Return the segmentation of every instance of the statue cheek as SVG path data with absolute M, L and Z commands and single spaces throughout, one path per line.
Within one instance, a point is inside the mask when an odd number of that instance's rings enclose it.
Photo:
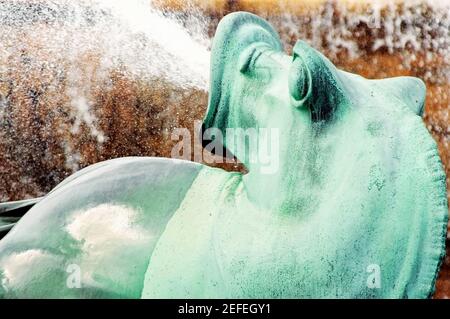
M 239 120 L 236 127 L 241 128 L 247 128 L 254 127 L 258 126 L 258 119 L 256 115 L 256 109 L 255 111 L 257 104 L 254 100 L 249 102 L 247 98 L 247 103 L 243 104 L 243 106 L 240 110 L 239 115 Z
M 251 83 L 247 81 L 246 83 L 241 83 L 243 84 L 240 88 L 240 90 L 234 92 L 239 92 L 239 95 L 232 98 L 231 103 L 230 112 L 228 116 L 228 127 L 243 128 L 251 127 L 255 127 L 256 123 L 257 123 L 255 114 L 258 106 L 258 95 L 261 94 L 261 91 Z

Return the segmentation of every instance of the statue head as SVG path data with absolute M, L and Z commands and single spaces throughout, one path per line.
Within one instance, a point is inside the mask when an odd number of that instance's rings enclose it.
M 391 111 L 416 117 L 422 114 L 425 96 L 425 85 L 420 79 L 409 77 L 402 77 L 380 80 L 370 80 L 337 69 L 326 57 L 303 41 L 299 40 L 294 46 L 292 56 L 284 52 L 278 35 L 268 22 L 251 13 L 237 12 L 223 18 L 217 29 L 213 44 L 211 62 L 211 81 L 208 110 L 204 119 L 203 129 L 216 128 L 225 134 L 227 128 L 275 128 L 279 130 L 280 152 L 292 148 L 297 140 L 306 152 L 317 143 L 311 142 L 311 137 L 323 134 L 344 123 L 355 131 L 360 129 L 364 131 L 379 127 L 377 120 L 386 123 L 385 119 Z M 236 145 L 230 145 L 224 136 L 224 146 L 246 164 Z M 339 136 L 339 129 L 334 131 L 334 137 Z
M 332 296 L 341 294 L 329 288 L 337 282 L 342 283 L 343 295 L 363 297 L 428 296 L 432 291 L 438 268 L 445 251 L 445 234 L 447 222 L 447 205 L 445 179 L 436 144 L 425 127 L 421 118 L 425 97 L 425 85 L 419 78 L 407 77 L 371 80 L 337 69 L 327 58 L 304 42 L 298 40 L 290 56 L 283 51 L 278 35 L 267 22 L 250 13 L 234 13 L 225 17 L 218 26 L 212 49 L 209 105 L 202 129 L 217 128 L 224 134 L 224 146 L 246 165 L 250 172 L 242 176 L 242 187 L 235 192 L 251 202 L 239 219 L 245 227 L 238 228 L 242 233 L 251 232 L 247 226 L 275 216 L 261 234 L 261 241 L 267 240 L 269 247 L 288 247 L 277 257 L 274 249 L 268 250 L 276 265 L 293 250 L 286 243 L 293 241 L 292 247 L 301 251 L 301 258 L 291 260 L 286 264 L 299 267 L 297 274 L 287 278 L 299 280 L 299 289 L 293 287 L 292 296 L 300 292 L 306 296 Z M 273 129 L 278 130 L 279 169 L 273 174 L 261 174 L 257 163 L 248 162 L 242 152 L 244 140 L 228 139 L 228 129 Z M 279 289 L 285 293 L 288 285 L 275 275 L 268 281 L 274 272 L 270 269 L 262 276 L 267 292 L 280 283 Z M 370 282 L 365 286 L 365 273 L 380 268 L 383 285 L 374 290 Z M 275 230 L 287 220 L 285 236 Z M 296 225 L 302 230 L 291 234 L 291 225 Z M 248 269 L 260 269 L 261 259 L 256 263 Z M 242 222 L 247 217 L 253 221 Z M 227 233 L 228 238 L 238 238 Z M 276 240 L 268 242 L 272 235 Z M 250 214 L 253 209 L 259 214 Z

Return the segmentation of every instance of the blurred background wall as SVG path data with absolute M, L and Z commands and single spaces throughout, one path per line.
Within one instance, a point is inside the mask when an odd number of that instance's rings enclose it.
M 123 156 L 169 156 L 174 143 L 169 136 L 175 127 L 185 127 L 193 131 L 194 121 L 202 118 L 207 106 L 209 66 L 209 48 L 217 23 L 227 13 L 240 10 L 253 12 L 269 20 L 280 33 L 287 52 L 291 50 L 297 39 L 303 39 L 322 52 L 340 68 L 372 79 L 404 75 L 418 76 L 427 83 L 427 96 L 424 123 L 437 142 L 446 172 L 450 177 L 449 115 L 450 61 L 450 1 L 428 0 L 399 1 L 241 0 L 156 0 L 152 1 L 88 0 L 71 1 L 31 0 L 0 0 L 0 201 L 16 200 L 43 195 L 72 173 L 95 162 Z M 450 298 L 450 259 L 447 258 L 437 284 L 436 298 Z M 221 166 L 230 170 L 244 170 L 238 163 Z

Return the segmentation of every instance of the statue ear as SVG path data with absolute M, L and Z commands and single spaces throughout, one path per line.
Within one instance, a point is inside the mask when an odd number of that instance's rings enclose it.
M 404 101 L 407 106 L 417 115 L 422 116 L 424 109 L 425 100 L 426 96 L 426 87 L 424 83 L 421 79 L 414 77 L 404 76 L 399 77 L 391 78 L 380 80 L 385 90 L 397 96 L 400 100 Z

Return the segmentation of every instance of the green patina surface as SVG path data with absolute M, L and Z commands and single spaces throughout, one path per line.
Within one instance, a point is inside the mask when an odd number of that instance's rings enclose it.
M 143 293 L 144 297 L 357 297 L 363 298 L 382 297 L 393 298 L 430 296 L 443 253 L 447 215 L 445 179 L 435 144 L 422 123 L 421 116 L 425 95 L 425 86 L 419 79 L 408 77 L 380 80 L 370 80 L 338 70 L 322 55 L 302 41 L 297 42 L 292 57 L 284 53 L 277 35 L 265 21 L 251 14 L 237 13 L 226 17 L 219 25 L 213 44 L 209 108 L 204 123 L 205 128 L 275 128 L 279 130 L 279 168 L 274 174 L 262 174 L 259 163 L 246 162 L 240 145 L 225 143 L 227 148 L 245 163 L 250 173 L 243 176 L 230 174 L 217 181 L 216 172 L 200 174 L 157 244 L 148 269 Z M 374 265 L 380 269 L 380 284 L 375 287 L 368 283 Z
M 260 161 L 251 161 L 252 156 L 258 157 L 259 145 L 246 154 L 242 143 L 225 136 L 224 146 L 247 165 L 248 173 L 244 175 L 182 161 L 150 158 L 128 158 L 101 163 L 81 171 L 65 181 L 34 207 L 0 243 L 0 295 L 7 297 L 52 297 L 241 298 L 355 297 L 360 298 L 422 298 L 430 296 L 445 249 L 447 210 L 445 178 L 435 143 L 424 126 L 421 117 L 425 95 L 425 85 L 419 79 L 408 77 L 379 80 L 370 80 L 336 69 L 325 57 L 302 41 L 298 42 L 291 57 L 283 52 L 278 36 L 268 23 L 254 15 L 246 13 L 233 13 L 224 18 L 219 25 L 212 48 L 210 100 L 203 129 L 230 129 L 269 128 L 277 131 L 277 169 L 267 173 Z M 71 289 L 66 286 L 66 265 L 79 264 L 82 273 L 81 288 Z

